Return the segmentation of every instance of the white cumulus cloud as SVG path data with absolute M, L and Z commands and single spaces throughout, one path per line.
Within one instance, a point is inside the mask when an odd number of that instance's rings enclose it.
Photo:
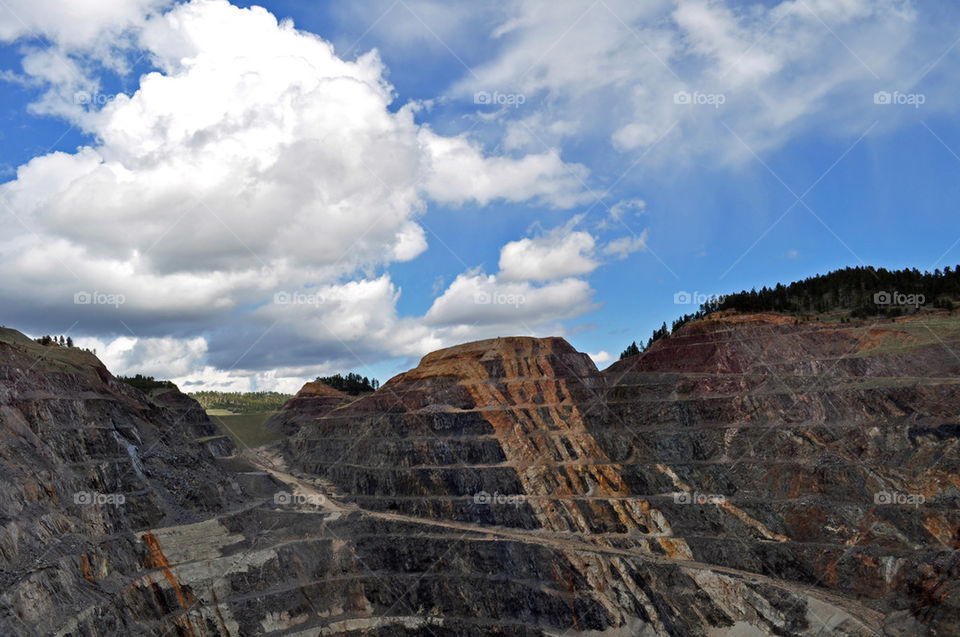
M 567 208 L 583 200 L 585 167 L 565 163 L 557 153 L 497 155 L 464 135 L 445 137 L 416 122 L 418 104 L 395 105 L 387 71 L 375 50 L 346 61 L 337 56 L 330 42 L 279 20 L 263 8 L 240 9 L 223 0 L 198 0 L 178 5 L 160 2 L 12 2 L 0 16 L 0 39 L 14 42 L 40 32 L 53 45 L 25 52 L 25 76 L 49 89 L 35 108 L 67 118 L 96 141 L 72 153 L 57 152 L 39 156 L 18 168 L 15 179 L 0 185 L 0 201 L 10 220 L 0 241 L 0 254 L 6 274 L 0 281 L 0 304 L 15 308 L 9 319 L 32 323 L 70 317 L 85 333 L 136 333 L 100 342 L 98 349 L 116 369 L 154 371 L 159 375 L 189 378 L 188 368 L 221 370 L 233 384 L 238 373 L 269 369 L 291 378 L 324 360 L 354 366 L 389 356 L 419 355 L 444 343 L 450 332 L 436 327 L 439 310 L 428 318 L 398 316 L 396 306 L 400 293 L 385 270 L 393 263 L 415 259 L 429 247 L 419 220 L 431 203 L 485 205 L 498 200 Z M 72 91 L 96 91 L 99 85 L 91 70 L 105 63 L 121 74 L 130 54 L 143 54 L 157 69 L 141 77 L 135 91 L 100 102 L 76 103 Z M 324 297 L 323 304 L 276 304 L 276 293 Z M 82 291 L 123 302 L 75 304 L 74 296 Z M 556 293 L 548 290 L 529 293 L 532 304 Z
M 436 299 L 426 315 L 425 320 L 429 325 L 444 326 L 510 326 L 525 333 L 531 331 L 533 327 L 582 314 L 593 308 L 591 301 L 592 290 L 587 282 L 577 278 L 567 278 L 542 285 L 536 285 L 527 281 L 502 281 L 495 275 L 486 275 L 480 272 L 468 272 L 457 277 L 443 294 Z
M 506 244 L 501 250 L 499 265 L 501 279 L 508 281 L 519 281 L 528 280 L 541 281 L 588 274 L 600 265 L 593 257 L 595 241 L 590 233 L 583 231 L 567 231 L 561 228 L 542 237 L 526 238 Z

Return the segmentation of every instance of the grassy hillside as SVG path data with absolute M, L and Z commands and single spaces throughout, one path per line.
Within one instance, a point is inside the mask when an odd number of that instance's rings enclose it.
M 282 435 L 271 432 L 264 427 L 265 422 L 275 413 L 274 411 L 248 414 L 216 415 L 208 411 L 208 415 L 223 433 L 231 438 L 241 450 L 258 447 L 282 439 Z

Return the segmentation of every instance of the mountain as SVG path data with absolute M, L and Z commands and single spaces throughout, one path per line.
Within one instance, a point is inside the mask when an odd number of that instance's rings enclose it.
M 831 323 L 770 314 L 715 313 L 690 323 L 603 371 L 561 338 L 512 337 L 473 342 L 435 352 L 373 393 L 351 398 L 310 382 L 269 424 L 289 435 L 279 447 L 239 452 L 209 446 L 193 424 L 177 421 L 169 404 L 117 382 L 91 354 L 42 346 L 9 331 L 0 340 L 0 479 L 1 632 L 5 634 L 358 635 L 952 635 L 960 633 L 960 319 L 944 311 L 891 319 Z M 73 492 L 126 495 L 126 504 L 72 505 Z

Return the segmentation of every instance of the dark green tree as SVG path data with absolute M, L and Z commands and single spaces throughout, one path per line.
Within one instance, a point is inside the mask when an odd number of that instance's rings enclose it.
M 641 352 L 635 341 L 621 353 L 619 359 L 622 360 L 630 356 L 635 356 L 640 354 Z
M 316 380 L 320 381 L 339 391 L 352 395 L 357 395 L 375 391 L 379 386 L 379 382 L 375 378 L 372 380 L 352 372 L 345 375 L 337 374 L 325 377 L 317 377 Z

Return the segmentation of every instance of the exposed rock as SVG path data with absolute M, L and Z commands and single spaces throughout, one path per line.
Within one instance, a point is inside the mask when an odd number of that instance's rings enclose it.
M 93 606 L 101 626 L 94 634 L 105 634 L 129 621 L 129 612 L 115 592 L 127 585 L 142 567 L 141 548 L 131 530 L 172 524 L 191 519 L 206 519 L 242 501 L 237 484 L 217 466 L 205 446 L 190 441 L 198 434 L 216 434 L 200 407 L 174 389 L 152 398 L 115 379 L 92 354 L 73 348 L 38 345 L 17 332 L 0 330 L 0 543 L 0 622 L 2 634 L 50 634 L 76 620 L 76 614 Z
M 658 632 L 706 634 L 726 626 L 753 626 L 762 631 L 869 633 L 882 630 L 882 614 L 906 607 L 905 590 L 919 585 L 908 572 L 945 551 L 954 559 L 958 525 L 957 429 L 951 423 L 960 400 L 960 359 L 935 339 L 916 339 L 923 326 L 907 320 L 874 325 L 794 325 L 795 320 L 773 315 L 719 317 L 691 324 L 639 357 L 617 363 L 600 375 L 589 360 L 560 339 L 505 338 L 463 345 L 427 355 L 418 367 L 389 381 L 379 392 L 308 422 L 289 456 L 300 471 L 323 478 L 363 509 L 524 529 L 539 536 L 574 537 L 595 547 L 592 551 L 564 552 L 565 569 L 578 573 L 607 614 L 605 630 L 645 622 Z M 635 584 L 637 570 L 662 556 L 675 565 L 666 585 L 645 571 L 644 586 Z M 927 626 L 952 631 L 951 603 L 945 599 L 925 611 Z M 875 493 L 923 495 L 923 507 L 875 504 Z M 500 504 L 476 505 L 477 493 L 508 497 Z M 743 582 L 757 575 L 771 576 L 762 593 Z M 610 559 L 603 547 L 626 550 L 624 558 Z M 943 334 L 956 344 L 957 326 L 951 321 Z
M 278 413 L 271 417 L 266 426 L 269 430 L 289 435 L 296 432 L 303 421 L 319 417 L 340 406 L 350 401 L 352 397 L 339 391 L 320 381 L 316 380 L 305 384 L 295 396 L 286 402 Z
M 204 421 L 178 395 L 146 397 L 116 382 L 93 357 L 66 361 L 12 337 L 0 340 L 0 476 L 2 588 L 0 595 L 0 632 L 12 634 L 351 635 L 952 635 L 960 632 L 960 449 L 960 356 L 960 321 L 942 314 L 874 324 L 819 325 L 774 315 L 720 316 L 689 324 L 642 355 L 600 370 L 562 339 L 500 338 L 436 351 L 373 393 L 356 399 L 311 382 L 270 424 L 292 435 L 280 449 L 217 459 L 197 441 Z M 126 506 L 64 507 L 72 489 L 128 493 Z

